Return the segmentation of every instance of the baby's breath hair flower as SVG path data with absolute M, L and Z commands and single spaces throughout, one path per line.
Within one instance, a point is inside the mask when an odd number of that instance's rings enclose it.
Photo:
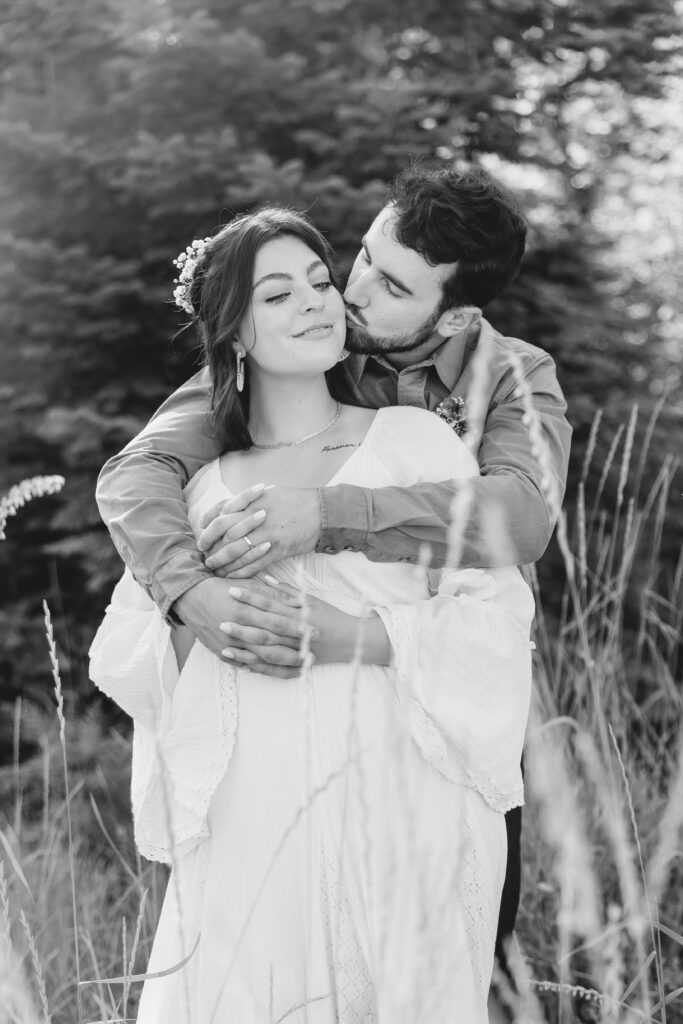
M 197 312 L 194 308 L 191 299 L 192 286 L 196 268 L 204 255 L 208 244 L 212 241 L 212 236 L 201 239 L 194 239 L 173 262 L 179 272 L 178 277 L 174 279 L 175 289 L 173 294 L 176 305 L 194 317 Z

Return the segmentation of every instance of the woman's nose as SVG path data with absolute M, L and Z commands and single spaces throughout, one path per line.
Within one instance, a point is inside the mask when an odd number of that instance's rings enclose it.
M 324 293 L 312 286 L 308 286 L 304 294 L 303 303 L 302 302 L 304 309 L 319 309 L 323 308 L 325 300 Z

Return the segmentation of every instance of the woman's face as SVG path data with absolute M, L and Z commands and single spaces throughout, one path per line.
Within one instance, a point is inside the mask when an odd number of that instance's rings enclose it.
M 263 372 L 279 376 L 318 375 L 337 363 L 344 344 L 346 328 L 344 303 L 340 293 L 332 284 L 327 266 L 306 244 L 296 237 L 284 235 L 265 243 L 259 251 L 255 260 L 251 308 L 245 317 L 238 332 L 239 345 L 246 350 L 248 360 Z

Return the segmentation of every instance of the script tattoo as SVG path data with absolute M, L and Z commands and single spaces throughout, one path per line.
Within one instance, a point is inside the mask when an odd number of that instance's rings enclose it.
M 329 452 L 334 451 L 345 448 L 355 447 L 359 447 L 359 443 L 347 443 L 334 446 L 326 446 L 322 448 L 321 452 Z

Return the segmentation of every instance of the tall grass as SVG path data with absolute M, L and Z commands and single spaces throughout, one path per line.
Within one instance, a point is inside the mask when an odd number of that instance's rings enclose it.
M 635 447 L 637 411 L 614 439 L 599 475 L 591 467 L 602 425 L 596 416 L 570 519 L 561 521 L 560 540 L 566 572 L 562 593 L 545 602 L 534 573 L 537 602 L 535 690 L 527 744 L 527 802 L 523 840 L 523 893 L 518 925 L 518 952 L 512 959 L 518 991 L 500 983 L 512 1020 L 568 1024 L 571 1020 L 675 1024 L 683 1021 L 683 873 L 680 856 L 683 797 L 680 667 L 683 561 L 667 573 L 661 563 L 663 524 L 676 465 L 667 459 L 647 494 L 641 490 L 654 419 L 646 426 L 641 449 Z M 133 1019 L 140 987 L 130 979 L 145 968 L 165 887 L 165 870 L 142 862 L 134 850 L 125 794 L 129 783 L 130 742 L 94 712 L 77 721 L 61 705 L 58 654 L 48 628 L 49 650 L 59 707 L 54 721 L 36 706 L 17 706 L 15 732 L 41 741 L 41 754 L 20 764 L 16 738 L 14 765 L 0 771 L 2 809 L 0 871 L 0 1024 L 113 1022 Z M 617 480 L 615 504 L 608 517 L 604 497 L 611 473 Z M 633 593 L 638 595 L 636 621 L 626 621 L 634 606 Z M 547 613 L 548 604 L 560 607 L 559 617 Z M 597 474 L 597 488 L 589 494 L 589 479 Z M 51 768 L 62 761 L 61 775 Z
M 679 846 L 683 816 L 683 741 L 680 680 L 681 637 L 680 566 L 662 567 L 660 553 L 668 496 L 677 466 L 666 459 L 647 495 L 639 494 L 656 412 L 647 426 L 635 473 L 633 465 L 637 410 L 633 410 L 627 427 L 612 443 L 588 512 L 586 487 L 599 427 L 596 417 L 576 498 L 570 547 L 565 556 L 567 575 L 559 623 L 546 621 L 536 575 L 534 581 L 539 611 L 535 638 L 538 647 L 534 699 L 527 743 L 528 793 L 523 861 L 526 887 L 519 924 L 528 963 L 548 1017 L 561 1023 L 579 1020 L 675 1022 L 683 1020 L 683 893 Z M 603 497 L 610 470 L 618 471 L 616 499 L 608 530 Z M 625 613 L 634 606 L 633 594 L 637 594 L 637 623 L 625 627 Z

